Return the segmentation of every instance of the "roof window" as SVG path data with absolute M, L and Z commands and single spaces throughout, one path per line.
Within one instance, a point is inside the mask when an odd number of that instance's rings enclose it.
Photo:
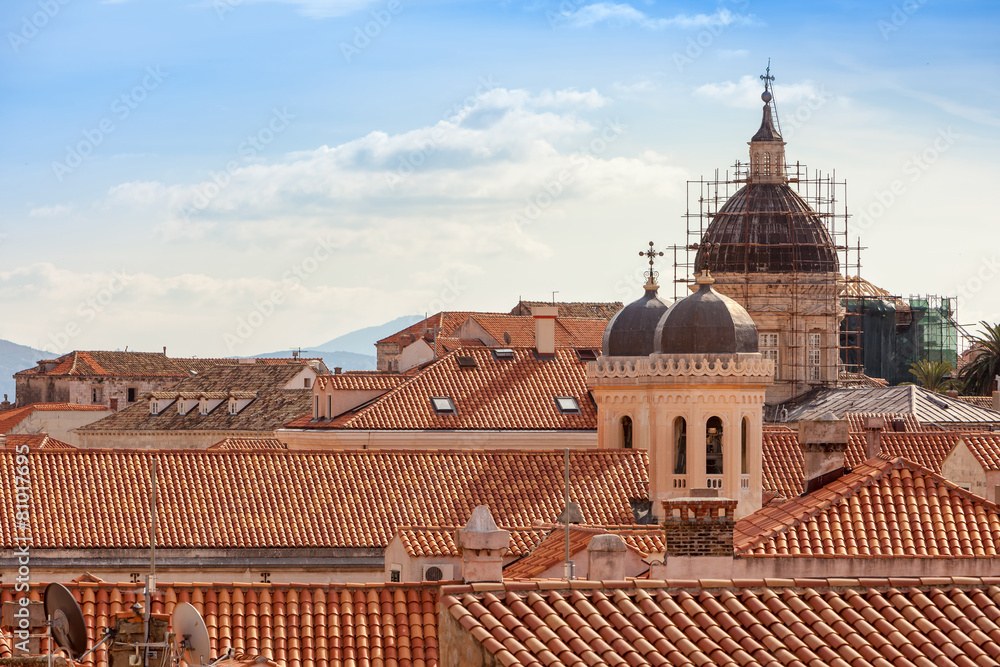
M 434 409 L 435 413 L 440 415 L 443 414 L 456 414 L 456 409 L 454 403 L 450 397 L 431 397 L 431 402 Z
M 578 414 L 581 412 L 579 404 L 576 398 L 572 397 L 555 397 L 555 400 L 557 407 L 562 414 Z
M 495 348 L 493 352 L 494 357 L 499 360 L 509 360 L 514 359 L 514 353 L 513 349 L 507 348 Z
M 477 362 L 473 357 L 469 356 L 457 356 L 456 360 L 460 368 L 475 368 L 478 366 Z
M 577 349 L 577 353 L 581 361 L 585 362 L 590 361 L 596 361 L 598 357 L 598 352 L 594 349 Z

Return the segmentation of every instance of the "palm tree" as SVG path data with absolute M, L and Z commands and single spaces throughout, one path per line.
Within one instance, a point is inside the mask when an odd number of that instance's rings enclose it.
M 965 393 L 972 395 L 989 395 L 996 386 L 996 376 L 1000 374 L 1000 323 L 991 325 L 983 320 L 980 324 L 984 331 L 982 335 L 973 336 L 970 341 L 973 352 L 971 361 L 962 368 L 961 375 Z
M 921 386 L 929 390 L 937 392 L 948 390 L 951 386 L 951 380 L 948 376 L 953 369 L 950 363 L 942 361 L 931 361 L 927 359 L 921 359 L 922 360 L 910 364 L 910 372 Z

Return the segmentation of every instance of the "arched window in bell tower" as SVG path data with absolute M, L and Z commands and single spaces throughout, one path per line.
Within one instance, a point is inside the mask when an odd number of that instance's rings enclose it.
M 771 157 L 769 152 L 765 152 L 763 155 L 763 175 L 771 175 Z
M 677 417 L 674 421 L 674 474 L 679 475 L 687 473 L 686 438 L 686 420 L 682 417 Z
M 741 425 L 741 474 L 748 474 L 748 454 L 747 450 L 748 446 L 748 417 L 743 417 Z
M 633 445 L 633 425 L 631 417 L 627 416 L 623 416 L 620 421 L 622 447 L 625 449 L 632 449 Z
M 756 153 L 753 157 L 753 168 L 752 170 L 754 174 L 760 174 L 761 165 L 760 162 L 760 155 Z
M 723 474 L 723 427 L 721 418 L 716 415 L 708 419 L 706 426 L 706 439 L 705 443 L 706 467 L 705 472 L 709 475 L 719 475 Z

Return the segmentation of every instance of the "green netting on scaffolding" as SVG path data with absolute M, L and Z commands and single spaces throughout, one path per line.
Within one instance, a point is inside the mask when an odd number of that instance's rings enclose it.
M 914 322 L 916 333 L 921 354 L 919 358 L 937 362 L 945 362 L 956 368 L 958 359 L 958 331 L 954 316 L 954 300 L 950 298 L 933 299 L 923 298 L 912 298 L 908 301 L 914 313 L 921 312 L 922 316 Z

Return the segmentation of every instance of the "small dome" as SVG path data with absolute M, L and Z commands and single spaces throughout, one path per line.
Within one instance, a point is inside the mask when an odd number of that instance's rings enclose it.
M 656 328 L 654 338 L 655 352 L 665 354 L 727 355 L 758 352 L 758 338 L 756 326 L 747 311 L 734 300 L 715 291 L 711 286 L 714 280 L 706 273 L 698 277 L 699 289 L 691 295 L 677 301 L 663 315 Z
M 646 356 L 654 351 L 654 336 L 659 320 L 669 307 L 669 303 L 660 298 L 655 285 L 647 285 L 643 297 L 621 309 L 611 320 L 605 330 L 603 341 L 603 355 L 608 356 Z

